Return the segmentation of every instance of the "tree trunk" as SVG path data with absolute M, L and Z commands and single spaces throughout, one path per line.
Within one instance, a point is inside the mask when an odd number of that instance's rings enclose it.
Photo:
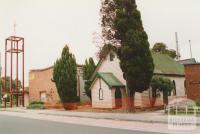
M 133 91 L 129 91 L 129 93 L 127 97 L 127 112 L 135 112 L 135 107 L 134 103 L 135 101 L 134 100 L 135 96 L 135 92 Z
M 127 103 L 126 108 L 127 112 L 135 112 L 135 104 L 134 106 L 135 99 L 134 101 L 135 95 L 135 91 L 131 90 L 127 87 L 126 88 L 126 92 L 127 96 L 126 101 Z M 127 81 L 127 75 L 125 75 L 126 79 Z M 126 85 L 128 85 L 127 82 L 126 80 Z
M 156 89 L 152 89 L 152 96 L 150 96 L 151 100 L 150 98 L 151 107 L 154 107 L 157 97 L 156 94 Z
M 164 105 L 168 105 L 168 96 L 164 96 L 163 98 L 164 102 Z
M 164 91 L 163 90 L 163 95 L 164 107 L 164 108 L 166 112 L 166 108 L 168 104 L 168 92 Z
M 168 92 L 164 90 L 163 92 L 163 96 L 164 104 L 167 105 L 168 105 Z

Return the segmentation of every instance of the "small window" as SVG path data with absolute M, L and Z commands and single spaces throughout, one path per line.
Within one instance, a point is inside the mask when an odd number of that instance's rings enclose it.
M 99 100 L 103 100 L 103 89 L 101 87 L 99 90 Z
M 113 61 L 115 57 L 116 56 L 112 53 L 110 53 L 110 61 Z

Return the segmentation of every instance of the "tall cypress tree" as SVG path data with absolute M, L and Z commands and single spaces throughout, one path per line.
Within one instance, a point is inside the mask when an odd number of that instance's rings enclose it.
M 120 61 L 120 66 L 123 72 L 124 78 L 127 83 L 127 87 L 128 95 L 130 99 L 130 108 L 134 108 L 134 101 L 135 92 L 142 92 L 148 89 L 153 75 L 154 66 L 153 61 L 149 47 L 148 36 L 144 30 L 142 22 L 140 13 L 137 9 L 137 6 L 135 0 L 104 0 L 102 3 L 102 7 L 101 11 L 102 15 L 102 19 L 103 35 L 105 39 L 113 41 L 114 40 L 121 45 L 118 54 Z
M 95 63 L 93 59 L 93 58 L 90 57 L 87 61 L 87 58 L 85 61 L 85 65 L 83 67 L 83 76 L 84 80 L 89 80 L 94 71 L 96 67 Z
M 68 46 L 66 45 L 63 49 L 61 56 L 61 58 L 57 60 L 55 64 L 54 63 L 53 74 L 53 78 L 57 88 L 58 92 L 59 95 L 62 102 L 62 103 L 77 102 L 79 98 L 77 96 L 77 68 L 75 56 L 71 53 L 70 52 Z
M 89 81 L 90 78 L 95 70 L 96 66 L 94 61 L 93 58 L 89 58 L 89 60 L 86 59 L 85 61 L 85 65 L 83 67 L 83 76 L 84 80 L 86 80 L 84 88 L 85 88 L 85 91 L 88 97 L 91 99 L 91 91 L 89 89 L 92 83 L 92 81 Z

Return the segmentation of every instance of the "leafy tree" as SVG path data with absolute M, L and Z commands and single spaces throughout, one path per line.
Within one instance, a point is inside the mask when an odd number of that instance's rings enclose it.
M 117 0 L 101 0 L 102 2 L 100 11 L 102 23 L 101 22 L 102 29 L 102 33 L 104 45 L 106 44 L 110 44 L 114 45 L 118 44 L 118 42 L 116 38 L 115 37 L 115 30 L 114 25 L 116 9 L 116 5 L 115 1 Z
M 159 43 L 155 43 L 152 49 L 153 52 L 156 52 L 165 53 L 165 52 L 167 48 L 166 44 L 165 44 L 161 42 L 157 42 Z
M 176 51 L 172 49 L 168 50 L 166 52 L 167 56 L 168 54 L 171 58 L 175 59 L 177 56 Z
M 148 36 L 144 30 L 142 22 L 140 13 L 137 9 L 137 6 L 135 0 L 106 0 L 102 2 L 102 10 L 101 8 L 102 19 L 103 35 L 108 42 L 114 42 L 116 46 L 117 44 L 121 44 L 121 48 L 119 49 L 118 54 L 120 61 L 120 66 L 123 72 L 124 77 L 127 83 L 128 94 L 129 98 L 130 110 L 132 111 L 134 107 L 134 101 L 135 92 L 142 92 L 148 89 L 150 84 L 153 73 L 154 67 L 152 56 L 149 47 Z
M 92 81 L 89 81 L 90 78 L 95 70 L 96 66 L 94 61 L 93 58 L 89 58 L 89 60 L 86 59 L 85 61 L 85 65 L 83 67 L 83 77 L 85 81 L 86 79 L 85 86 L 85 91 L 88 97 L 91 99 L 91 91 L 89 89 L 92 83 Z
M 153 52 L 156 52 L 169 55 L 170 57 L 174 59 L 175 58 L 177 57 L 176 51 L 172 49 L 167 49 L 167 45 L 161 42 L 158 42 L 157 44 L 156 42 L 152 49 Z
M 114 46 L 110 44 L 105 44 L 99 52 L 99 58 L 101 59 L 105 58 L 110 51 L 114 51 L 117 52 L 117 48 Z
M 58 58 L 55 64 L 54 63 L 53 74 L 53 81 L 55 82 L 58 92 L 59 95 L 62 103 L 76 102 L 80 100 L 79 99 L 77 96 L 77 68 L 75 56 L 71 53 L 70 52 L 68 47 L 67 45 L 63 48 L 62 52 L 61 57 L 59 60 Z
M 5 88 L 4 83 L 5 77 L 1 77 L 3 78 L 0 78 L 0 98 L 4 97 L 3 96 L 4 88 Z M 6 91 L 9 92 L 10 90 L 10 77 L 6 77 Z M 12 87 L 13 91 L 16 91 L 16 80 L 12 80 Z M 22 81 L 18 80 L 18 92 L 22 86 L 21 83 L 21 82 Z M 10 96 L 8 94 L 7 101 L 10 101 L 9 98 L 10 100 Z M 13 95 L 14 99 L 16 99 L 16 97 L 17 96 Z
M 10 77 L 6 77 L 6 90 L 7 92 L 10 91 Z M 3 77 L 1 78 L 0 79 L 0 86 L 2 89 L 3 91 L 5 87 L 4 86 L 4 82 L 5 78 Z M 14 92 L 16 89 L 16 80 L 12 80 L 12 88 Z M 22 81 L 18 80 L 18 90 L 22 87 L 21 82 Z
M 156 97 L 156 92 L 159 91 L 163 93 L 163 97 L 164 103 L 166 106 L 168 103 L 168 97 L 171 93 L 171 91 L 175 88 L 173 83 L 170 79 L 162 77 L 163 76 L 153 76 L 151 83 L 152 93 L 152 102 L 151 100 L 152 106 L 154 106 L 156 99 L 157 95 Z

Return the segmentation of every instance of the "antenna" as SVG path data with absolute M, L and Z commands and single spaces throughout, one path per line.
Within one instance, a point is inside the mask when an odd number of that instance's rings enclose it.
M 176 59 L 179 60 L 180 60 L 180 56 L 181 57 L 180 55 L 179 44 L 178 38 L 178 34 L 179 33 L 175 32 L 176 44 L 176 52 L 177 54 Z
M 190 52 L 190 57 L 193 58 L 192 53 L 192 45 L 191 40 L 189 40 Z

